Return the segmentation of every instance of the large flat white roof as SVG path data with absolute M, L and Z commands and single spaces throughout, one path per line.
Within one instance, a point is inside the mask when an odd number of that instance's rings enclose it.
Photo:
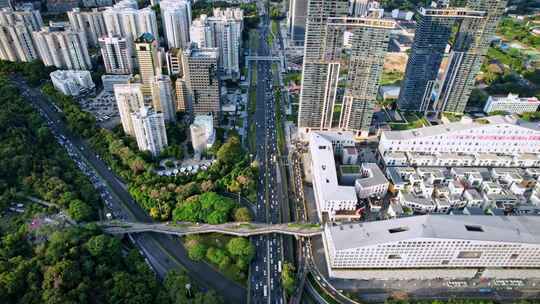
M 524 216 L 450 215 L 422 215 L 388 220 L 359 223 L 344 224 L 336 226 L 330 226 L 326 228 L 332 238 L 336 250 L 344 250 L 387 243 L 410 240 L 421 238 L 486 241 L 516 243 L 540 244 L 540 216 Z
M 447 133 L 485 127 L 489 125 L 497 125 L 508 124 L 517 125 L 522 127 L 531 129 L 536 131 L 540 131 L 540 125 L 537 123 L 533 123 L 515 119 L 509 116 L 502 116 L 498 115 L 482 118 L 481 120 L 473 121 L 462 121 L 414 129 L 401 131 L 383 131 L 381 138 L 392 140 L 404 140 L 440 135 Z
M 327 138 L 316 132 L 312 132 L 310 135 L 310 139 L 309 144 L 312 163 L 312 173 L 314 181 L 322 190 L 323 200 L 328 201 L 356 201 L 357 199 L 354 187 L 350 186 L 342 186 L 338 184 L 337 174 L 332 144 Z

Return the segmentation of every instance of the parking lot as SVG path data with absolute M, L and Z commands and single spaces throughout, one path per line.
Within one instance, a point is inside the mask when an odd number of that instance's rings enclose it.
M 111 92 L 101 91 L 96 97 L 79 99 L 79 103 L 83 110 L 87 111 L 93 114 L 96 118 L 99 123 L 103 123 L 115 118 L 119 117 L 119 113 L 115 99 L 114 94 L 110 93 Z

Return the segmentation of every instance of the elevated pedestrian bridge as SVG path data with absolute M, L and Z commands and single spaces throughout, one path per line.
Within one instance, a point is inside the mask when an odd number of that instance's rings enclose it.
M 207 224 L 200 224 L 187 222 L 167 223 L 149 223 L 118 221 L 106 221 L 97 223 L 106 233 L 113 234 L 135 233 L 152 232 L 169 234 L 181 236 L 194 234 L 211 233 L 220 233 L 230 235 L 245 237 L 259 235 L 276 233 L 301 237 L 309 237 L 319 235 L 324 231 L 321 226 L 317 224 L 305 223 L 295 223 L 273 224 L 246 222 L 234 222 L 215 225 Z
M 247 56 L 244 58 L 248 61 L 282 61 L 282 57 L 278 56 Z

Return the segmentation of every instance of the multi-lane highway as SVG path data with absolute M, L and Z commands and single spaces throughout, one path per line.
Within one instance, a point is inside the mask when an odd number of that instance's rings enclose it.
M 96 189 L 106 200 L 118 217 L 126 220 L 142 222 L 152 222 L 146 213 L 131 197 L 124 186 L 108 168 L 106 164 L 94 154 L 85 142 L 80 138 L 70 133 L 62 119 L 44 95 L 37 89 L 29 87 L 22 78 L 13 77 L 12 80 L 21 91 L 26 100 L 36 107 L 47 122 L 52 132 L 62 139 L 62 144 L 74 159 L 85 163 L 88 170 L 86 174 L 98 179 L 100 187 Z M 203 289 L 214 289 L 230 303 L 247 303 L 245 288 L 227 278 L 206 264 L 192 261 L 188 258 L 187 253 L 177 237 L 151 233 L 133 235 L 133 240 L 160 277 L 164 277 L 168 270 L 176 268 L 185 268 L 189 274 Z
M 256 127 L 256 155 L 260 165 L 260 171 L 258 185 L 258 194 L 255 221 L 277 224 L 281 222 L 281 206 L 282 202 L 281 177 L 278 171 L 278 163 L 279 159 L 276 136 L 275 102 L 272 85 L 273 79 L 271 68 L 271 61 L 261 61 L 255 62 L 252 67 L 257 71 L 256 94 L 256 110 L 254 116 Z M 283 241 L 280 235 L 272 234 L 265 236 L 252 237 L 256 247 L 256 255 L 250 269 L 250 303 L 284 303 L 284 294 L 281 282 L 281 271 L 283 256 Z M 267 40 L 269 32 L 269 21 L 266 14 L 262 14 L 262 21 L 259 30 L 259 47 L 257 51 L 257 56 L 265 57 L 271 55 Z

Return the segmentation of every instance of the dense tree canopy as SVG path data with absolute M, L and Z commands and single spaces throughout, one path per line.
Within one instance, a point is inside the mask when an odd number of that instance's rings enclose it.
M 38 246 L 32 246 L 28 238 L 29 232 L 3 235 L 0 248 L 5 254 L 14 238 L 27 249 L 21 252 L 9 251 L 0 262 L 0 303 L 11 303 L 32 299 L 29 303 L 120 303 L 114 299 L 123 301 L 129 299 L 128 295 L 122 294 L 122 287 L 115 283 L 119 274 L 123 274 L 125 285 L 130 287 L 132 294 L 134 285 L 141 284 L 145 286 L 140 294 L 134 296 L 135 303 L 153 303 L 158 293 L 157 284 L 155 277 L 137 251 L 132 250 L 126 258 L 122 258 L 119 242 L 111 237 L 101 234 L 94 228 L 71 228 L 54 232 L 46 242 Z M 110 245 L 106 249 L 96 250 L 96 243 L 105 243 Z
M 90 220 L 94 218 L 95 211 L 99 204 L 99 197 L 86 177 L 75 166 L 50 132 L 41 117 L 20 96 L 17 89 L 8 82 L 6 78 L 0 76 L 0 102 L 2 106 L 0 113 L 0 127 L 2 131 L 0 137 L 0 207 L 4 208 L 6 203 L 19 194 L 34 196 L 69 210 L 70 215 L 76 220 Z
M 40 116 L 19 96 L 17 88 L 10 84 L 4 75 L 15 72 L 24 73 L 21 67 L 0 61 L 0 102 L 4 108 L 0 112 L 0 198 L 0 209 L 4 210 L 7 204 L 13 201 L 25 200 L 29 196 L 37 197 L 57 206 L 49 209 L 26 204 L 24 214 L 11 214 L 3 218 L 0 227 L 0 303 L 34 303 L 57 304 L 112 303 L 221 303 L 220 299 L 212 292 L 201 293 L 194 284 L 188 300 L 178 297 L 177 291 L 184 289 L 171 279 L 165 288 L 160 288 L 155 276 L 137 250 L 131 249 L 130 244 L 121 245 L 121 240 L 103 234 L 94 225 L 66 228 L 59 226 L 39 225 L 35 226 L 29 225 L 30 220 L 42 215 L 54 216 L 58 209 L 64 209 L 74 220 L 87 221 L 95 219 L 95 211 L 99 206 L 99 197 L 90 182 L 76 167 L 65 151 L 57 142 Z M 181 276 L 182 282 L 191 283 L 185 274 L 174 273 L 166 278 Z M 130 165 L 134 171 L 139 169 L 136 163 Z
M 234 201 L 216 194 L 213 192 L 207 192 L 202 194 L 190 197 L 176 207 L 173 212 L 173 220 L 178 221 L 203 222 L 214 224 L 219 224 L 227 222 L 231 217 L 232 211 L 236 205 Z

